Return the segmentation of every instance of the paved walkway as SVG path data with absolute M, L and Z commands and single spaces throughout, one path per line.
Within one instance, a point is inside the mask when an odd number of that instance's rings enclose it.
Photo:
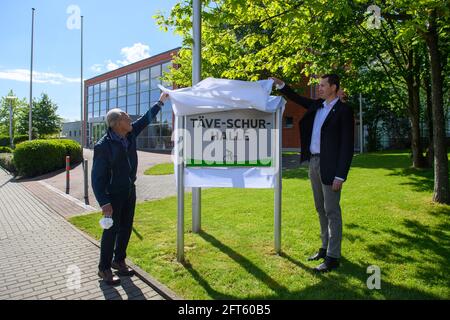
M 97 244 L 63 218 L 75 209 L 81 213 L 90 211 L 90 209 L 49 189 L 38 182 L 16 183 L 5 171 L 0 169 L 0 299 L 110 299 L 114 300 L 127 299 L 155 299 L 178 298 L 140 269 L 134 266 L 140 276 L 122 277 L 122 285 L 115 287 L 107 286 L 96 276 L 99 251 Z M 42 201 L 42 196 L 47 201 Z
M 142 151 L 138 151 L 138 166 L 136 186 L 137 186 L 137 201 L 141 202 L 146 200 L 163 198 L 169 196 L 176 195 L 176 187 L 174 175 L 151 176 L 144 175 L 144 171 L 155 164 L 171 162 L 171 155 L 147 152 Z M 71 169 L 70 176 L 70 195 L 84 203 L 84 189 L 82 165 L 78 164 Z M 61 170 L 32 179 L 32 181 L 41 181 L 44 185 L 53 187 L 65 193 L 66 185 L 66 175 L 64 170 Z M 89 204 L 97 209 L 99 208 L 92 191 L 90 180 L 92 165 L 93 150 L 88 149 L 84 149 L 84 158 L 88 160 Z

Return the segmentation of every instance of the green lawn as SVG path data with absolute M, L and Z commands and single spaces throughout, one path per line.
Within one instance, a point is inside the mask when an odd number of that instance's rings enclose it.
M 176 263 L 176 197 L 142 203 L 137 206 L 133 235 L 128 250 L 130 259 L 181 296 L 188 299 L 434 299 L 450 299 L 450 206 L 431 204 L 433 170 L 416 170 L 409 168 L 411 162 L 410 155 L 404 152 L 356 155 L 347 181 L 344 185 L 341 203 L 343 209 L 344 229 L 342 266 L 339 271 L 317 276 L 310 270 L 318 263 L 306 261 L 307 256 L 315 252 L 320 245 L 318 217 L 314 209 L 310 185 L 305 168 L 287 170 L 283 176 L 282 255 L 273 254 L 273 191 L 249 189 L 207 189 L 202 192 L 202 234 L 191 233 L 190 194 L 186 196 L 185 247 L 186 264 Z M 102 233 L 97 221 L 100 217 L 99 213 L 70 219 L 73 223 L 98 239 Z M 381 267 L 381 290 L 369 290 L 366 285 L 368 268 L 371 264 Z
M 174 164 L 172 163 L 160 163 L 162 164 L 157 164 L 145 170 L 144 174 L 147 175 L 167 175 L 174 174 Z

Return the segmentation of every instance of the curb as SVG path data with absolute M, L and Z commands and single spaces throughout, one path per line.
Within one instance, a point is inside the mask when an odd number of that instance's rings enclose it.
M 159 294 L 167 300 L 185 300 L 178 296 L 171 290 L 157 280 L 151 276 L 145 271 L 133 263 L 128 259 L 126 259 L 127 264 L 135 271 L 135 275 L 144 282 L 155 290 Z M 79 229 L 75 226 L 65 219 L 66 221 L 74 230 L 80 234 L 87 240 L 99 248 L 100 248 L 99 242 L 83 231 Z

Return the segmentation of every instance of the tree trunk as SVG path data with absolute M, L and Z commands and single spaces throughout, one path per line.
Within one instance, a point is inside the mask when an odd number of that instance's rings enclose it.
M 434 188 L 433 201 L 440 203 L 450 203 L 448 164 L 448 160 L 446 144 L 446 137 L 443 104 L 443 97 L 442 68 L 441 57 L 438 45 L 438 32 L 436 26 L 436 11 L 433 11 L 430 17 L 428 31 L 425 36 L 429 54 L 431 72 L 432 94 L 433 137 L 434 147 Z
M 429 72 L 425 72 L 424 84 L 426 91 L 426 121 L 428 129 L 428 146 L 426 156 L 427 162 L 429 167 L 434 167 L 434 155 L 433 134 L 433 130 L 432 107 L 432 102 L 431 85 Z
M 408 54 L 408 62 L 406 80 L 408 91 L 408 108 L 411 125 L 411 145 L 413 160 L 413 168 L 423 168 L 425 165 L 420 138 L 420 99 L 419 92 L 420 88 L 417 79 L 417 75 L 416 73 L 418 66 L 414 60 L 414 54 L 412 50 Z

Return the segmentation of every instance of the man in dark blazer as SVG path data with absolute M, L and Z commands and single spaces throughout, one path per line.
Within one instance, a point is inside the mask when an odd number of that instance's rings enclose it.
M 113 221 L 112 227 L 102 232 L 99 268 L 98 276 L 106 283 L 110 285 L 116 285 L 120 283 L 120 278 L 112 274 L 111 268 L 118 270 L 119 276 L 131 276 L 135 273 L 127 266 L 125 260 L 128 243 L 131 235 L 136 201 L 136 193 L 135 184 L 138 161 L 136 147 L 137 136 L 151 123 L 161 109 L 168 97 L 168 93 L 162 93 L 159 101 L 140 118 L 133 123 L 128 114 L 119 109 L 112 109 L 107 113 L 106 120 L 108 128 L 107 132 L 95 145 L 92 172 L 92 189 L 105 217 L 112 217 Z
M 301 145 L 301 162 L 309 161 L 309 176 L 313 192 L 315 205 L 320 221 L 322 245 L 318 252 L 309 258 L 310 261 L 324 259 L 324 263 L 313 269 L 318 272 L 327 272 L 339 267 L 341 254 L 342 226 L 342 217 L 340 205 L 340 197 L 343 184 L 346 180 L 353 156 L 354 144 L 354 118 L 352 109 L 340 100 L 337 94 L 340 86 L 339 77 L 335 74 L 327 74 L 320 77 L 319 92 L 320 99 L 314 100 L 299 95 L 281 80 L 273 77 L 275 86 L 284 96 L 307 109 L 305 114 L 300 123 Z

